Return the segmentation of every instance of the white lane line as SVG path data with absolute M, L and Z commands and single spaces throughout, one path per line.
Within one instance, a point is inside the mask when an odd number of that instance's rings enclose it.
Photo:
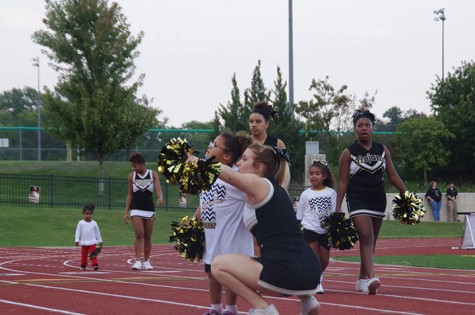
M 65 314 L 78 315 L 84 315 L 81 313 L 79 313 L 62 310 L 44 307 L 39 306 L 30 304 L 20 303 L 2 299 L 0 299 L 0 303 L 3 303 L 12 305 L 19 306 L 36 309 L 52 312 Z
M 208 309 L 208 306 L 203 306 L 185 303 L 169 301 L 167 300 L 153 299 L 149 298 L 135 297 L 128 295 L 123 295 L 101 292 L 95 292 L 93 291 L 76 289 L 60 287 L 54 287 L 46 285 L 32 284 L 21 284 L 27 286 L 48 289 L 63 291 L 74 292 L 79 292 L 79 293 L 95 295 L 113 297 L 124 299 L 144 301 L 160 303 L 173 305 L 190 307 L 198 309 Z M 1 282 L 16 285 L 21 283 L 6 281 L 0 281 Z M 79 314 L 77 313 L 67 313 L 70 314 Z

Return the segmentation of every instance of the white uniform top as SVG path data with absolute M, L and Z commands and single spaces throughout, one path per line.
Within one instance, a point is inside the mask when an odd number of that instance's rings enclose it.
M 252 234 L 246 228 L 243 223 L 243 214 L 246 198 L 245 194 L 218 178 L 217 180 L 208 191 L 203 191 L 200 195 L 200 200 L 201 218 L 203 223 L 205 234 L 205 250 L 203 256 L 203 262 L 206 264 L 211 264 L 213 259 L 217 256 L 222 254 L 239 253 L 252 256 L 254 251 L 253 246 Z
M 313 190 L 309 188 L 302 192 L 298 205 L 297 214 L 297 219 L 301 221 L 302 226 L 307 230 L 313 231 L 320 234 L 325 234 L 329 231 L 322 226 L 324 219 L 333 212 L 335 212 L 336 204 L 336 192 L 332 188 L 326 187 L 321 190 Z
M 84 220 L 80 220 L 78 223 L 75 235 L 75 242 L 79 242 L 79 245 L 84 246 L 89 246 L 95 244 L 103 242 L 101 236 L 97 223 L 92 219 L 91 222 L 87 222 Z

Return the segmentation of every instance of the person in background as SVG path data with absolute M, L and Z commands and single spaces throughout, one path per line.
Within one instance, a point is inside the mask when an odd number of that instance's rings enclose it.
M 403 193 L 407 190 L 405 185 L 399 176 L 395 168 L 388 148 L 384 145 L 373 141 L 372 137 L 376 118 L 369 110 L 356 110 L 352 118 L 357 140 L 343 151 L 340 157 L 339 172 L 339 181 L 336 206 L 336 212 L 340 212 L 345 193 L 350 217 L 357 231 L 359 237 L 360 255 L 361 261 L 359 278 L 356 282 L 356 291 L 374 295 L 381 284 L 380 279 L 374 275 L 374 256 L 376 244 L 385 214 L 387 201 L 383 181 L 383 174 L 387 174 L 391 183 L 399 192 Z
M 250 129 L 252 142 L 263 145 L 267 145 L 273 148 L 277 147 L 281 149 L 286 149 L 284 142 L 280 139 L 267 133 L 271 118 L 273 118 L 277 113 L 267 101 L 261 101 L 253 104 L 253 109 L 250 115 L 249 120 L 249 127 Z M 285 179 L 282 184 L 285 189 L 287 189 L 290 182 L 290 172 L 288 172 L 288 178 Z
M 330 257 L 330 245 L 327 234 L 329 230 L 321 225 L 329 215 L 335 211 L 337 193 L 333 188 L 333 177 L 327 161 L 313 160 L 308 172 L 311 186 L 302 192 L 298 206 L 297 213 L 297 219 L 302 226 L 304 238 L 319 259 L 321 268 L 322 275 L 320 279 L 320 283 L 317 288 L 317 294 L 323 294 L 324 290 L 322 285 L 323 273 L 326 269 L 329 263 Z
M 75 246 L 81 246 L 81 257 L 80 270 L 85 270 L 87 266 L 88 262 L 88 254 L 92 253 L 96 248 L 97 244 L 102 247 L 102 239 L 99 228 L 96 222 L 92 219 L 95 207 L 92 203 L 89 203 L 83 207 L 83 219 L 78 222 L 75 234 Z M 99 270 L 99 265 L 97 257 L 93 257 L 91 261 L 94 270 Z
M 216 280 L 252 305 L 249 315 L 275 315 L 279 313 L 273 304 L 266 301 L 261 294 L 268 294 L 284 296 L 295 295 L 301 299 L 301 314 L 308 315 L 318 315 L 320 305 L 313 295 L 316 291 L 321 273 L 318 259 L 305 241 L 299 229 L 291 198 L 276 178 L 284 178 L 278 174 L 287 170 L 288 157 L 283 150 L 275 150 L 269 146 L 256 144 L 251 144 L 244 152 L 241 159 L 236 163 L 238 171 L 224 164 L 220 166 L 221 171 L 219 175 L 220 179 L 245 193 L 246 197 L 246 206 L 243 219 L 246 226 L 256 238 L 261 250 L 261 256 L 257 257 L 241 254 L 226 254 L 217 256 L 212 262 L 211 271 L 213 276 Z M 188 161 L 196 162 L 199 158 L 191 156 Z
M 249 118 L 249 127 L 250 129 L 252 142 L 263 145 L 267 145 L 273 148 L 286 149 L 284 142 L 280 139 L 267 133 L 271 118 L 274 118 L 277 113 L 267 101 L 261 101 L 253 104 L 253 109 Z M 288 176 L 281 181 L 283 187 L 287 190 L 290 183 L 290 170 L 283 173 Z M 254 240 L 254 256 L 260 256 L 260 249 L 255 239 Z M 290 167 L 287 163 L 285 167 Z
M 449 184 L 446 195 L 447 195 L 447 203 L 448 221 L 451 222 L 459 222 L 458 215 L 457 201 L 458 193 L 457 189 L 454 187 L 454 183 L 452 180 Z
M 125 208 L 124 220 L 127 225 L 131 219 L 134 227 L 135 239 L 134 244 L 136 260 L 131 269 L 138 270 L 142 269 L 149 270 L 153 269 L 150 262 L 150 255 L 152 247 L 152 235 L 155 219 L 155 206 L 153 198 L 154 189 L 157 195 L 157 206 L 161 206 L 163 202 L 162 192 L 157 172 L 150 170 L 146 168 L 144 156 L 139 152 L 135 152 L 130 155 L 129 160 L 134 171 L 129 174 L 128 179 L 128 191 Z
M 243 215 L 245 204 L 245 194 L 237 189 L 218 178 L 209 190 L 200 193 L 200 205 L 194 215 L 202 220 L 205 234 L 205 250 L 203 256 L 204 268 L 209 280 L 209 289 L 211 304 L 210 309 L 204 315 L 234 315 L 238 314 L 236 303 L 237 295 L 230 290 L 226 290 L 225 300 L 226 308 L 223 312 L 221 295 L 223 287 L 213 276 L 211 266 L 213 260 L 217 255 L 232 253 L 237 253 L 251 256 L 253 252 L 253 244 L 252 235 L 246 228 L 243 221 Z M 239 132 L 235 135 L 228 129 L 224 129 L 209 145 L 205 155 L 206 160 L 213 157 L 213 161 L 235 168 L 234 165 L 251 142 L 250 136 L 243 132 Z
M 439 222 L 440 220 L 440 213 L 442 202 L 442 194 L 440 190 L 437 186 L 437 182 L 435 181 L 431 181 L 428 189 L 425 195 L 429 203 L 432 210 L 433 215 L 435 222 Z

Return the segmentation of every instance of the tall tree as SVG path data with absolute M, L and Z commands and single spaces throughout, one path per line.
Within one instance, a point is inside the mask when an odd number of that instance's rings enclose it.
M 475 144 L 475 63 L 472 61 L 468 62 L 464 61 L 461 66 L 455 69 L 453 73 L 448 73 L 444 80 L 438 78 L 427 93 L 433 110 L 444 123 L 449 131 L 455 135 L 456 139 L 445 145 L 450 146 L 452 153 L 451 165 L 455 169 L 466 171 L 472 171 L 475 167 L 475 154 L 472 154 Z
M 245 90 L 244 95 L 244 108 L 243 115 L 248 119 L 251 112 L 253 108 L 252 107 L 253 104 L 260 101 L 265 101 L 270 99 L 271 92 L 266 89 L 261 73 L 261 61 L 258 59 L 258 63 L 254 69 L 252 78 L 251 83 L 251 87 Z
M 451 154 L 451 150 L 443 144 L 454 139 L 454 134 L 449 131 L 437 117 L 431 116 L 432 117 L 410 118 L 406 120 L 397 127 L 399 143 L 399 157 L 404 164 L 411 170 L 422 170 L 425 184 L 427 181 L 427 172 L 432 170 L 435 167 L 441 167 L 447 165 Z
M 126 18 L 122 13 L 119 5 L 114 2 L 109 6 L 108 0 L 66 0 L 56 1 L 46 0 L 46 17 L 42 20 L 47 29 L 36 31 L 32 37 L 35 42 L 45 47 L 44 52 L 52 62 L 54 69 L 60 73 L 58 83 L 53 92 L 47 89 L 43 107 L 51 114 L 51 118 L 58 128 L 57 135 L 61 138 L 84 149 L 86 153 L 94 153 L 99 163 L 99 178 L 103 178 L 103 164 L 105 156 L 121 150 L 130 148 L 136 138 L 143 134 L 156 124 L 159 111 L 149 107 L 143 101 L 144 97 L 138 99 L 135 95 L 145 76 L 141 74 L 136 81 L 128 85 L 133 78 L 135 70 L 134 60 L 140 53 L 136 50 L 142 39 L 143 31 L 136 36 L 131 35 Z
M 284 81 L 280 67 L 277 67 L 277 77 L 274 83 L 274 87 L 271 91 L 271 99 L 274 109 L 277 111 L 277 115 L 271 121 L 269 129 L 269 133 L 281 139 L 285 144 L 291 160 L 291 176 L 294 181 L 298 181 L 301 180 L 304 173 L 304 168 L 305 162 L 304 158 L 305 154 L 305 138 L 299 134 L 300 129 L 303 128 L 303 124 L 294 117 L 293 113 L 289 109 L 286 90 L 288 84 Z
M 305 119 L 306 123 L 305 129 L 308 131 L 317 131 L 317 130 L 329 132 L 333 124 L 336 128 L 340 128 L 339 117 L 343 112 L 349 112 L 348 109 L 352 104 L 352 97 L 346 93 L 347 87 L 345 84 L 336 90 L 328 81 L 328 76 L 323 80 L 317 80 L 313 79 L 309 89 L 313 94 L 313 98 L 309 101 L 300 101 L 295 107 L 295 112 Z
M 232 78 L 232 82 L 231 99 L 226 106 L 220 104 L 219 108 L 215 113 L 215 118 L 214 122 L 216 130 L 221 130 L 225 127 L 227 127 L 234 131 L 244 130 L 248 130 L 248 124 L 249 116 L 244 116 L 244 107 L 241 101 L 240 91 L 237 83 L 236 74 L 234 73 Z

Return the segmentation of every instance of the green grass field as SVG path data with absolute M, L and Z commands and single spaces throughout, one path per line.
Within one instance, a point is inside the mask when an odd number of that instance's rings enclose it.
M 82 217 L 82 209 L 60 208 L 49 208 L 34 206 L 9 206 L 1 205 L 0 210 L 0 247 L 39 246 L 74 246 L 74 235 L 77 223 Z M 446 223 L 424 222 L 417 225 L 405 225 L 392 221 L 383 222 L 380 238 L 415 238 L 421 238 L 460 237 L 463 228 L 461 223 Z M 376 256 L 375 261 L 377 263 L 417 266 L 463 269 L 475 269 L 475 257 L 468 251 L 466 255 L 389 256 Z M 123 221 L 123 210 L 117 209 L 113 210 L 96 208 L 94 218 L 98 223 L 105 246 L 133 245 L 134 234 L 132 224 L 126 225 Z M 159 211 L 153 235 L 153 244 L 167 244 L 171 231 L 170 223 L 177 220 L 185 215 L 193 216 L 194 208 L 178 212 L 169 212 Z M 338 257 L 338 259 L 349 261 L 359 261 L 359 257 Z
M 37 246 L 74 246 L 74 235 L 77 223 L 82 217 L 82 208 L 51 208 L 33 205 L 21 206 L 0 205 L 0 247 Z M 65 176 L 98 177 L 98 162 L 32 161 L 0 161 L 0 173 L 34 175 L 61 174 Z M 463 229 L 462 223 L 446 223 L 424 222 L 414 226 L 401 224 L 393 221 L 385 221 L 382 227 L 380 238 L 421 238 L 460 237 Z M 123 221 L 123 209 L 103 209 L 97 207 L 93 218 L 98 222 L 103 238 L 105 246 L 124 245 L 132 245 L 134 237 L 132 224 L 126 225 Z M 475 270 L 475 257 L 468 252 L 463 256 L 455 255 L 433 256 L 393 256 L 389 257 L 379 256 L 375 258 L 376 263 L 383 263 L 418 266 L 470 269 Z M 179 212 L 172 212 L 158 211 L 153 238 L 154 244 L 167 244 L 171 231 L 170 223 L 186 215 L 192 215 L 195 209 L 190 208 Z M 127 161 L 119 162 L 105 161 L 104 166 L 105 176 L 113 178 L 126 178 L 131 171 L 130 165 Z M 341 257 L 337 259 L 354 260 L 359 260 L 359 257 Z M 155 169 L 155 161 L 147 162 L 147 167 Z

